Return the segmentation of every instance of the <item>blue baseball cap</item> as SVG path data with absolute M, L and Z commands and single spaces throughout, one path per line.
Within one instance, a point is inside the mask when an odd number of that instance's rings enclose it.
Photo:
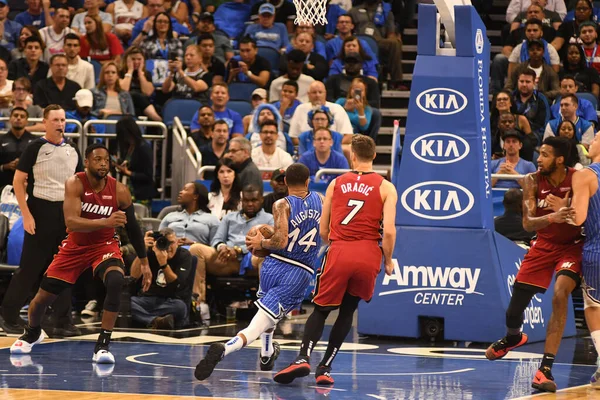
M 0 4 L 8 5 L 7 4 L 7 0 L 0 0 Z
M 275 8 L 272 4 L 268 3 L 265 3 L 261 5 L 259 9 L 259 15 L 262 14 L 269 14 L 274 15 L 275 13 Z M 1 1 L 6 1 L 4 0 L 0 0 Z

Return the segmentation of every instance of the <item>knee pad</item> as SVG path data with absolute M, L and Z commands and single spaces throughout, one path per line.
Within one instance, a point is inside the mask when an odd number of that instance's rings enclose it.
M 106 289 L 106 295 L 104 303 L 104 310 L 111 312 L 118 312 L 119 310 L 121 292 L 124 285 L 125 281 L 122 271 L 112 270 L 107 273 L 104 281 Z

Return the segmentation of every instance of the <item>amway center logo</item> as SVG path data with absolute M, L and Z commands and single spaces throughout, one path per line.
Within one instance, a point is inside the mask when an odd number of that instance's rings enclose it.
M 477 29 L 475 39 L 475 46 L 477 54 L 482 54 L 484 46 L 484 41 L 483 34 L 481 29 Z
M 431 88 L 420 93 L 416 99 L 417 106 L 423 111 L 430 114 L 443 116 L 448 115 L 452 115 L 460 112 L 465 109 L 468 103 L 467 97 L 457 90 L 446 88 Z
M 421 136 L 412 142 L 411 147 L 411 152 L 415 157 L 424 162 L 434 164 L 448 164 L 460 161 L 466 157 L 470 151 L 469 143 L 461 137 L 450 133 L 429 133 Z
M 480 268 L 419 266 L 407 265 L 400 267 L 396 259 L 393 258 L 394 270 L 391 276 L 385 275 L 382 284 L 385 288 L 394 282 L 400 289 L 379 292 L 379 296 L 383 296 L 404 293 L 417 292 L 413 299 L 415 304 L 436 305 L 462 306 L 466 295 L 485 295 L 476 291 L 477 285 L 481 270 Z
M 474 204 L 474 196 L 468 189 L 456 183 L 443 181 L 424 181 L 411 186 L 404 191 L 401 197 L 401 204 L 407 211 L 416 216 L 421 218 L 433 220 L 445 220 L 457 218 L 465 214 L 471 210 Z

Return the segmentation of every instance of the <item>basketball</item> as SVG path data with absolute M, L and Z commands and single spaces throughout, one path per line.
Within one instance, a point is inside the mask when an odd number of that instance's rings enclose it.
M 253 227 L 247 232 L 247 237 L 252 237 L 256 236 L 256 235 L 259 230 L 265 239 L 268 239 L 272 237 L 274 233 L 274 227 L 266 224 L 262 224 Z M 270 254 L 270 250 L 264 249 L 253 251 L 252 255 L 259 257 L 265 257 Z

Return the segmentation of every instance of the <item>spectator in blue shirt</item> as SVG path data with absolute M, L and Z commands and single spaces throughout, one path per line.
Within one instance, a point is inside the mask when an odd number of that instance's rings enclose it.
M 141 42 L 148 37 L 153 35 L 154 17 L 161 12 L 165 12 L 164 0 L 148 0 L 147 7 L 150 15 L 146 18 L 141 19 L 134 25 L 129 43 L 129 46 L 140 46 Z M 175 17 L 170 17 L 173 32 L 175 32 L 179 35 L 188 36 L 190 33 L 188 28 L 178 23 Z
M 331 149 L 333 145 L 332 133 L 328 128 L 317 128 L 314 134 L 314 149 L 311 151 L 303 153 L 298 162 L 308 167 L 310 171 L 311 178 L 313 181 L 317 172 L 323 168 L 349 169 L 349 165 L 347 160 L 342 153 Z M 328 182 L 335 178 L 335 175 L 324 175 L 320 178 L 322 182 Z
M 314 131 L 320 128 L 330 128 L 333 118 L 331 113 L 326 106 L 322 106 L 322 107 L 308 113 L 309 126 L 313 129 L 301 133 L 298 138 L 299 144 L 299 154 L 301 155 L 314 149 Z M 333 140 L 332 145 L 334 151 L 343 152 L 342 143 L 343 135 L 340 133 L 335 131 L 331 131 Z
M 313 51 L 321 56 L 325 59 L 327 54 L 326 48 L 326 44 L 324 41 L 318 40 L 315 30 L 314 25 L 307 23 L 303 23 L 295 25 L 294 32 L 294 37 L 291 43 L 287 47 L 285 52 L 288 53 L 294 49 L 294 43 L 299 34 L 308 33 L 312 37 L 314 45 L 314 49 Z
M 352 33 L 354 28 L 354 24 L 351 16 L 347 14 L 339 15 L 336 26 L 337 28 L 338 35 L 326 42 L 326 58 L 328 62 L 332 62 L 341 52 L 345 39 L 352 36 Z M 363 39 L 359 39 L 359 42 L 365 53 L 378 63 L 377 57 L 367 42 Z
M 258 46 L 270 47 L 278 51 L 284 51 L 289 44 L 289 40 L 286 26 L 283 24 L 278 22 L 274 22 L 275 18 L 275 8 L 271 3 L 266 3 L 260 6 L 259 11 L 258 24 L 253 24 L 248 26 L 244 34 L 251 37 L 256 41 Z
M 378 77 L 377 66 L 377 61 L 371 58 L 366 52 L 364 47 L 360 43 L 356 37 L 351 36 L 344 39 L 343 45 L 337 58 L 334 59 L 329 70 L 329 76 L 340 74 L 342 74 L 344 70 L 344 62 L 348 54 L 354 53 L 358 53 L 362 62 L 362 74 L 377 81 Z
M 0 37 L 0 46 L 4 47 L 6 50 L 10 51 L 16 47 L 19 35 L 22 25 L 14 21 L 8 19 L 8 15 L 10 10 L 6 0 L 0 0 L 0 25 L 2 25 L 2 29 L 0 29 L 1 34 Z
M 42 0 L 26 0 L 26 4 L 28 5 L 28 9 L 16 15 L 14 21 L 18 23 L 23 26 L 31 25 L 39 29 L 45 27 L 45 16 L 43 12 L 42 5 Z
M 280 100 L 272 103 L 278 110 L 283 119 L 284 127 L 284 131 L 286 134 L 289 129 L 289 125 L 293 115 L 298 105 L 302 103 L 297 99 L 298 91 L 298 84 L 296 81 L 288 80 L 283 83 L 280 95 Z
M 560 106 L 561 98 L 569 94 L 576 94 L 579 90 L 579 84 L 572 75 L 565 75 L 560 82 L 560 95 L 551 107 L 552 118 L 557 120 L 560 116 Z M 597 125 L 598 119 L 596 109 L 592 103 L 588 100 L 580 97 L 576 115 Z
M 210 97 L 215 120 L 223 120 L 227 123 L 231 137 L 238 136 L 242 136 L 244 131 L 241 114 L 227 108 L 227 104 L 229 100 L 228 86 L 224 83 L 215 83 L 212 88 Z M 190 129 L 192 133 L 201 129 L 198 119 L 198 112 L 196 112 L 192 118 Z
M 523 144 L 523 139 L 521 134 L 515 130 L 509 130 L 504 133 L 502 137 L 504 144 L 503 146 L 506 156 L 492 161 L 491 174 L 524 175 L 537 171 L 537 169 L 534 164 L 519 157 L 519 152 Z M 492 187 L 501 188 L 520 188 L 523 180 L 505 180 L 492 178 Z

